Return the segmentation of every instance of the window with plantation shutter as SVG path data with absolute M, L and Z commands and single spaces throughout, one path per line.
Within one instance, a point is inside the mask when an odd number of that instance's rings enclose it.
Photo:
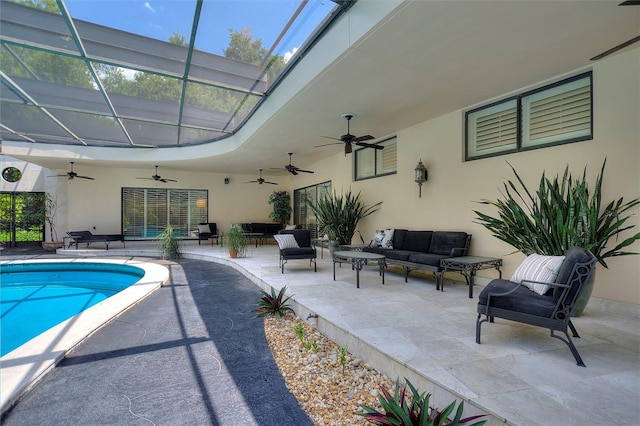
M 377 143 L 377 145 L 383 146 L 383 149 L 362 148 L 354 151 L 354 181 L 397 173 L 397 148 L 396 137 L 393 137 Z
M 523 122 L 523 128 L 522 143 L 523 147 L 527 147 L 547 144 L 579 138 L 591 135 L 591 89 L 590 78 L 584 78 L 563 85 L 531 94 L 522 98 Z
M 152 239 L 157 237 L 170 223 L 173 228 L 175 235 L 181 238 L 195 237 L 198 223 L 207 221 L 208 191 L 204 190 L 145 188 L 122 188 L 122 229 L 126 240 L 145 239 Z
M 527 92 L 509 99 L 478 108 L 467 112 L 465 121 L 466 131 L 466 147 L 465 160 L 471 160 L 541 147 L 592 139 L 592 73 L 589 72 L 542 88 Z
M 480 157 L 503 152 L 510 152 L 517 149 L 517 140 L 518 134 L 517 121 L 517 99 L 512 99 L 484 108 L 467 113 L 467 136 L 468 140 L 467 157 Z

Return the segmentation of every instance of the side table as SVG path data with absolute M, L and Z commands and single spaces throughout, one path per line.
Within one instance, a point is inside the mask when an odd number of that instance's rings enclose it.
M 443 270 L 443 273 L 449 270 L 453 271 L 457 271 L 464 275 L 468 286 L 469 286 L 469 298 L 473 298 L 473 288 L 476 271 L 483 269 L 495 268 L 499 273 L 499 278 L 502 278 L 502 274 L 500 269 L 503 259 L 477 256 L 461 256 L 463 257 L 458 257 L 443 259 L 440 261 L 440 265 Z M 441 291 L 443 291 L 444 281 L 442 283 Z
M 335 251 L 333 258 L 333 278 L 335 282 L 335 267 L 336 263 L 349 262 L 356 271 L 356 285 L 359 289 L 359 273 L 363 266 L 366 265 L 369 260 L 373 261 L 377 261 L 380 269 L 380 275 L 382 278 L 382 284 L 384 284 L 384 277 L 385 257 L 384 255 L 365 252 L 353 251 Z

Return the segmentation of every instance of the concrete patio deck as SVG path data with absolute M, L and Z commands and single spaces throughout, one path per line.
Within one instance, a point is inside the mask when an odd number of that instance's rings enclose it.
M 487 413 L 491 416 L 488 424 L 533 425 L 635 425 L 640 423 L 640 318 L 616 315 L 588 306 L 584 314 L 573 321 L 582 338 L 573 339 L 587 367 L 578 367 L 566 344 L 550 337 L 547 330 L 500 320 L 483 326 L 482 345 L 475 344 L 476 299 L 468 299 L 466 285 L 446 280 L 445 292 L 436 291 L 434 281 L 427 275 L 411 275 L 407 284 L 399 270 L 389 269 L 382 286 L 377 269 L 365 267 L 360 276 L 360 289 L 356 289 L 354 272 L 345 265 L 338 269 L 333 282 L 332 262 L 325 251 L 323 260 L 318 255 L 318 272 L 314 273 L 306 260 L 290 261 L 285 267 L 285 274 L 279 272 L 277 245 L 250 247 L 246 258 L 229 259 L 225 249 L 186 241 L 182 248 L 184 257 L 228 265 L 240 272 L 261 288 L 286 288 L 293 298 L 297 315 L 304 319 L 316 313 L 318 329 L 341 346 L 347 346 L 350 352 L 393 379 L 407 377 L 419 390 L 433 393 L 434 406 L 443 406 L 456 399 L 465 401 L 465 414 Z M 150 256 L 156 251 L 155 244 L 127 242 L 127 248 L 60 250 L 59 254 L 75 256 Z

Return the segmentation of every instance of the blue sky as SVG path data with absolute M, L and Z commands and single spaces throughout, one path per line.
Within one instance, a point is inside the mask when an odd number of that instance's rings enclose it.
M 189 38 L 195 9 L 195 0 L 145 0 L 66 0 L 67 7 L 74 18 L 91 22 L 165 41 L 176 31 Z M 264 47 L 269 48 L 298 6 L 301 0 L 204 0 L 196 41 L 196 47 L 201 50 L 220 55 L 229 42 L 229 27 L 236 31 L 248 26 L 254 36 L 262 39 Z M 293 26 L 297 33 L 286 38 L 284 45 L 279 47 L 276 53 L 282 54 L 300 46 L 311 32 L 334 6 L 331 1 L 311 0 L 301 16 L 302 20 Z

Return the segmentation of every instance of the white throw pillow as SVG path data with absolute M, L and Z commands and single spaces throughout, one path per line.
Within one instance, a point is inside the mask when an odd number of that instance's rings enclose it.
M 389 249 L 393 249 L 393 241 L 394 229 L 386 229 L 384 232 L 384 238 L 383 238 L 381 243 L 381 247 Z
M 296 229 L 296 225 L 286 225 L 285 228 L 285 230 L 292 230 Z
M 548 283 L 553 283 L 556 279 L 565 257 L 566 256 L 546 256 L 537 254 L 533 254 L 528 256 L 516 270 L 512 276 L 511 281 L 519 283 L 525 280 L 536 281 Z M 522 284 L 535 292 L 541 295 L 545 294 L 551 287 L 544 284 L 525 283 Z
M 208 224 L 200 224 L 199 223 L 198 228 L 199 233 L 211 233 L 210 228 Z
M 280 249 L 295 248 L 299 248 L 299 246 L 293 234 L 276 234 L 278 235 L 274 235 L 274 239 L 276 239 Z
M 392 245 L 393 235 L 394 229 L 388 229 L 384 230 L 375 230 L 374 238 L 369 246 L 372 247 L 393 248 Z

